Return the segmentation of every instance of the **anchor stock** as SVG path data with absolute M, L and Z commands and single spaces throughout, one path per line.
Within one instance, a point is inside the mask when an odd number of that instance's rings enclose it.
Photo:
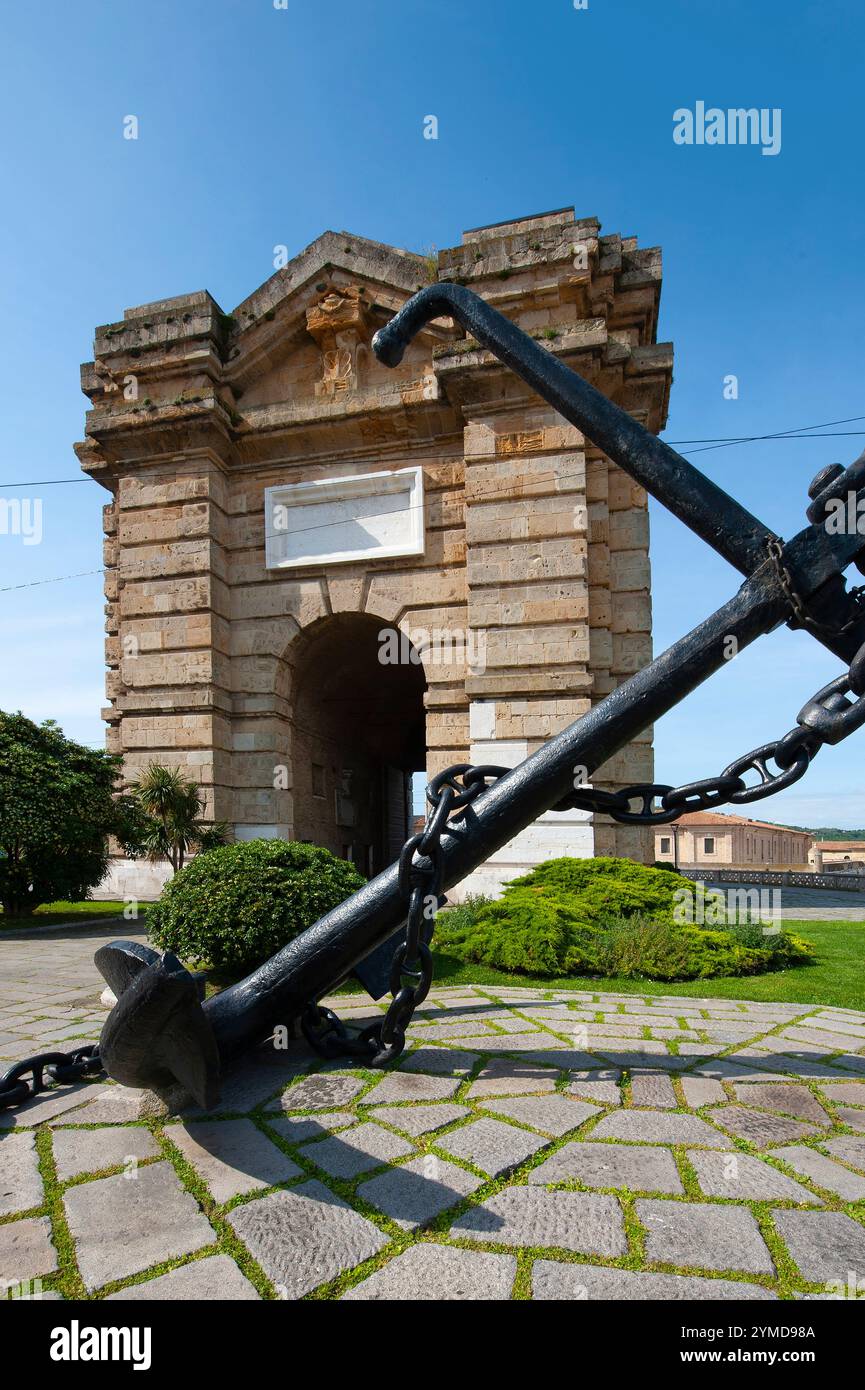
M 429 813 L 423 833 L 408 842 L 400 859 L 245 978 L 203 1004 L 179 962 L 142 953 L 130 962 L 128 942 L 101 948 L 96 963 L 109 981 L 120 981 L 122 990 L 103 1031 L 99 1055 L 108 1074 L 129 1084 L 160 1087 L 179 1079 L 202 1105 L 215 1103 L 219 1069 L 284 1023 L 303 1018 L 308 1038 L 333 1054 L 345 1040 L 340 1024 L 315 1003 L 408 921 L 408 933 L 393 962 L 390 984 L 395 996 L 381 1027 L 346 1045 L 368 1065 L 384 1065 L 400 1052 L 411 1011 L 429 988 L 431 963 L 418 912 L 423 893 L 439 902 L 443 893 L 545 811 L 574 806 L 637 822 L 668 821 L 698 807 L 756 800 L 801 777 L 821 745 L 844 738 L 865 720 L 865 609 L 844 584 L 843 569 L 862 555 L 865 537 L 830 533 L 823 523 L 826 499 L 860 487 L 864 461 L 814 480 L 808 526 L 787 544 L 729 495 L 502 315 L 464 287 L 440 283 L 418 293 L 373 339 L 373 349 L 384 364 L 397 365 L 410 338 L 432 318 L 451 316 L 746 577 L 738 592 L 712 615 L 514 769 L 451 769 L 428 788 Z M 852 666 L 805 705 L 791 733 L 732 762 L 719 777 L 677 788 L 654 784 L 607 795 L 574 781 L 577 767 L 587 776 L 725 663 L 731 637 L 739 650 L 783 622 L 805 629 Z M 22 1080 L 16 1075 L 17 1096 L 4 1100 L 4 1078 L 0 1078 L 0 1104 L 19 1104 Z M 761 779 L 754 787 L 744 781 L 750 771 Z

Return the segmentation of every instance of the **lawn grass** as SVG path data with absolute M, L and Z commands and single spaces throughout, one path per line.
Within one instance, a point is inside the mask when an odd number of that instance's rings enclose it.
M 122 916 L 129 905 L 121 901 L 84 901 L 74 902 L 58 901 L 40 906 L 32 916 L 24 918 L 7 919 L 0 907 L 0 929 L 19 930 L 31 927 L 43 927 L 53 925 L 62 925 L 73 921 L 77 924 L 102 918 Z M 147 904 L 138 904 L 139 919 L 146 911 Z
M 434 948 L 434 982 L 441 987 L 464 984 L 513 986 L 519 984 L 548 989 L 643 995 L 671 995 L 687 997 L 729 998 L 760 1002 L 799 1002 L 865 1010 L 865 921 L 784 921 L 784 928 L 807 939 L 814 947 L 815 963 L 759 975 L 698 979 L 681 983 L 617 977 L 575 976 L 560 978 L 510 974 L 479 965 L 467 964 Z M 361 989 L 357 982 L 350 982 L 338 992 L 356 993 Z
M 799 1002 L 865 1010 L 865 921 L 784 921 L 785 928 L 809 940 L 815 948 L 816 963 L 759 975 L 700 979 L 681 983 L 628 978 L 590 976 L 548 977 L 510 974 L 479 965 L 468 964 L 433 948 L 435 984 L 524 985 L 548 989 L 631 994 L 730 998 L 763 1002 Z M 62 925 L 73 920 L 82 923 L 122 915 L 127 905 L 120 901 L 57 902 L 41 906 L 31 918 L 5 921 L 0 908 L 0 929 L 18 930 L 30 926 Z M 208 996 L 241 977 L 225 971 L 208 971 Z M 348 980 L 339 993 L 362 993 L 359 983 Z M 138 904 L 139 922 L 148 905 Z

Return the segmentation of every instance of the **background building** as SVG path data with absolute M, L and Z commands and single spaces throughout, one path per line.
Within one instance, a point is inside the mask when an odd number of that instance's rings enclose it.
M 647 495 L 451 320 L 439 319 L 418 336 L 395 371 L 379 365 L 370 338 L 414 292 L 435 278 L 466 283 L 656 433 L 666 423 L 673 349 L 656 343 L 661 257 L 566 209 L 466 232 L 460 245 L 428 258 L 345 233 L 326 232 L 226 316 L 207 291 L 143 305 L 96 331 L 95 359 L 81 370 L 90 401 L 81 466 L 112 495 L 105 509 L 109 749 L 122 753 L 129 779 L 151 761 L 179 766 L 204 787 L 209 815 L 230 824 L 237 838 L 288 837 L 322 844 L 373 874 L 392 861 L 411 827 L 411 775 L 463 761 L 514 765 L 652 658 Z M 651 860 L 651 834 L 574 812 L 546 815 L 466 882 L 483 890 L 554 854 L 620 853 Z M 652 779 L 651 730 L 600 770 L 595 784 L 609 788 Z M 383 663 L 382 637 L 397 630 L 405 636 L 404 658 Z M 135 882 L 116 865 L 112 893 Z
M 820 872 L 842 872 L 865 873 L 865 841 L 814 841 L 811 859 L 814 870 Z
M 757 868 L 806 872 L 810 869 L 809 856 L 813 841 L 811 834 L 720 812 L 695 812 L 683 815 L 678 822 L 654 828 L 655 860 L 676 864 L 682 869 L 719 867 L 748 869 Z

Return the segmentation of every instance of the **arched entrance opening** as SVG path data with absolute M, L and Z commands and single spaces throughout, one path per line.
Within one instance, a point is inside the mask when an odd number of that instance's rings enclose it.
M 294 673 L 291 707 L 292 747 L 293 837 L 325 847 L 341 857 L 350 859 L 369 877 L 392 863 L 412 829 L 412 774 L 426 768 L 424 696 L 426 682 L 418 654 L 408 641 L 393 642 L 393 627 L 369 614 L 349 613 L 325 618 L 309 631 L 292 654 Z M 399 660 L 392 660 L 396 646 Z

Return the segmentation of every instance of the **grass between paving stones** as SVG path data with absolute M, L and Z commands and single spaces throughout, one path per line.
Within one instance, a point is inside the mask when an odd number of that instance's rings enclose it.
M 113 1131 L 117 1129 L 146 1128 L 153 1134 L 161 1150 L 158 1155 L 136 1161 L 138 1167 L 150 1166 L 166 1159 L 171 1163 L 184 1189 L 190 1192 L 216 1230 L 213 1242 L 187 1255 L 172 1257 L 122 1279 L 110 1282 L 92 1292 L 87 1291 L 77 1267 L 75 1244 L 67 1222 L 63 1196 L 70 1188 L 123 1172 L 123 1164 L 77 1175 L 61 1182 L 58 1178 L 52 1147 L 52 1128 L 45 1123 L 36 1129 L 36 1145 L 45 1192 L 43 1204 L 31 1210 L 0 1219 L 0 1224 L 26 1216 L 47 1215 L 50 1219 L 53 1243 L 57 1251 L 59 1271 L 40 1280 L 45 1291 L 58 1290 L 66 1299 L 99 1301 L 126 1287 L 147 1282 L 158 1276 L 218 1253 L 229 1254 L 263 1298 L 276 1299 L 277 1295 L 270 1282 L 221 1214 L 227 1208 L 220 1208 L 178 1148 L 163 1136 L 161 1120 L 145 1120 L 110 1126 Z M 73 1125 L 61 1127 L 90 1130 L 104 1128 L 99 1125 Z
M 57 1252 L 59 1272 L 42 1279 L 44 1290 L 57 1289 L 66 1299 L 77 1300 L 87 1296 L 84 1284 L 77 1267 L 74 1242 L 70 1232 L 62 1199 L 63 1188 L 58 1179 L 53 1153 L 51 1129 L 46 1125 L 37 1128 L 35 1140 L 40 1171 L 45 1189 L 45 1200 L 38 1213 L 49 1216 L 52 1240 Z
M 382 1077 L 399 1066 L 381 1072 L 347 1067 L 339 1073 L 355 1075 L 366 1084 L 357 1097 L 340 1107 L 408 1139 L 414 1148 L 405 1160 L 428 1153 L 483 1179 L 480 1187 L 415 1231 L 406 1231 L 359 1195 L 359 1186 L 391 1166 L 385 1162 L 351 1179 L 336 1178 L 315 1166 L 314 1151 L 318 1140 L 292 1145 L 268 1123 L 277 1116 L 264 1110 L 275 1098 L 264 1100 L 250 1113 L 224 1114 L 213 1119 L 248 1118 L 302 1170 L 299 1176 L 277 1185 L 238 1196 L 219 1206 L 200 1177 L 171 1139 L 172 1119 L 130 1122 L 124 1127 L 147 1126 L 160 1144 L 160 1158 L 170 1161 L 184 1189 L 191 1193 L 215 1229 L 215 1242 L 189 1255 L 173 1258 L 87 1294 L 77 1270 L 74 1247 L 61 1198 L 67 1188 L 122 1170 L 122 1166 L 76 1177 L 61 1184 L 57 1179 L 48 1125 L 37 1128 L 37 1150 L 46 1193 L 45 1205 L 1 1220 L 3 1225 L 24 1215 L 49 1215 L 61 1271 L 42 1280 L 46 1290 L 56 1288 L 68 1298 L 105 1298 L 108 1294 L 217 1253 L 229 1254 L 264 1299 L 279 1298 L 277 1290 L 229 1225 L 228 1214 L 237 1206 L 298 1185 L 312 1176 L 375 1225 L 387 1239 L 387 1245 L 360 1266 L 308 1292 L 306 1300 L 336 1299 L 415 1244 L 426 1242 L 516 1255 L 517 1273 L 512 1298 L 531 1299 L 531 1265 L 535 1258 L 637 1271 L 691 1275 L 762 1286 L 789 1300 L 798 1293 L 822 1291 L 822 1286 L 802 1279 L 773 1226 L 772 1213 L 780 1209 L 808 1209 L 807 1204 L 783 1200 L 770 1203 L 704 1196 L 685 1152 L 703 1145 L 661 1146 L 670 1150 L 686 1191 L 681 1195 L 664 1195 L 664 1200 L 739 1207 L 752 1211 L 775 1264 L 776 1275 L 672 1265 L 645 1260 L 645 1232 L 636 1215 L 636 1198 L 658 1194 L 621 1188 L 589 1188 L 577 1180 L 551 1185 L 547 1189 L 607 1193 L 619 1200 L 629 1249 L 624 1255 L 611 1258 L 549 1247 L 526 1249 L 450 1234 L 457 1217 L 510 1187 L 528 1185 L 528 1174 L 565 1145 L 586 1138 L 610 1107 L 602 1107 L 563 1137 L 547 1139 L 540 1150 L 510 1172 L 495 1179 L 440 1147 L 439 1141 L 484 1114 L 520 1130 L 538 1133 L 508 1116 L 484 1110 L 485 1097 L 468 1099 L 468 1092 L 479 1071 L 502 1054 L 481 1051 L 478 1038 L 436 1042 L 426 1038 L 410 1051 L 432 1046 L 477 1054 L 477 1061 L 449 1101 L 469 1106 L 469 1114 L 427 1135 L 412 1137 L 375 1115 L 365 1099 Z M 824 1210 L 842 1212 L 865 1225 L 865 1202 L 848 1203 L 738 1136 L 727 1136 L 736 1152 L 750 1154 L 813 1190 L 824 1202 Z M 529 1020 L 556 1041 L 572 1042 L 569 1034 L 548 1026 L 551 1021 L 522 1013 L 492 991 L 478 997 Z M 671 1075 L 681 1114 L 697 1115 L 711 1123 L 713 1105 L 694 1110 L 684 1105 L 680 1072 Z M 836 1103 L 821 1097 L 817 1078 L 801 1078 L 796 1084 L 781 1072 L 775 1082 L 805 1085 L 835 1118 Z M 569 1073 L 551 1067 L 558 1093 L 567 1088 Z M 630 1071 L 619 1067 L 624 1099 L 630 1099 Z M 792 1019 L 757 1031 L 761 1037 L 790 1026 Z M 728 1101 L 737 1100 L 731 1082 L 721 1081 Z M 321 1066 L 303 1075 L 333 1073 L 333 1066 Z M 728 1044 L 719 1055 L 736 1052 L 746 1043 Z M 806 1142 L 814 1150 L 825 1136 L 815 1135 Z M 406 1109 L 438 1102 L 406 1101 Z M 592 1142 L 629 1144 L 633 1141 L 597 1139 Z M 314 1115 L 319 1112 L 307 1108 L 293 1113 Z M 836 1122 L 840 1134 L 854 1131 Z M 695 1057 L 685 1075 L 702 1060 Z M 613 1066 L 599 1057 L 599 1068 Z M 653 1065 L 648 1057 L 640 1070 Z M 301 1075 L 282 1089 L 288 1091 Z
M 562 992 L 566 990 L 606 993 L 736 999 L 755 1002 L 804 1002 L 817 1005 L 865 1010 L 865 972 L 861 969 L 865 952 L 865 921 L 784 921 L 784 928 L 811 941 L 815 948 L 816 963 L 759 975 L 700 979 L 684 982 L 657 981 L 619 977 L 573 976 L 554 979 L 506 973 L 477 965 L 468 965 L 433 947 L 435 984 L 450 987 L 456 985 L 531 987 Z M 361 992 L 361 985 L 351 980 L 338 991 L 348 994 Z
M 613 1188 L 590 1188 L 575 1180 L 548 1186 L 548 1190 L 565 1190 L 605 1193 L 617 1198 L 622 1208 L 629 1252 L 622 1256 L 608 1258 L 559 1248 L 541 1247 L 516 1250 L 502 1243 L 450 1235 L 451 1228 L 459 1216 L 505 1189 L 528 1184 L 528 1174 L 566 1144 L 586 1138 L 606 1110 L 597 1113 L 560 1139 L 550 1139 L 541 1150 L 509 1173 L 494 1179 L 439 1146 L 438 1140 L 470 1124 L 480 1112 L 494 1114 L 496 1119 L 524 1131 L 530 1128 L 507 1116 L 483 1110 L 483 1099 L 478 1099 L 476 1110 L 466 1095 L 474 1078 L 494 1054 L 481 1055 L 478 1063 L 461 1083 L 452 1100 L 471 1106 L 471 1114 L 414 1141 L 418 1149 L 487 1179 L 480 1187 L 414 1232 L 405 1232 L 357 1195 L 357 1187 L 388 1165 L 381 1165 L 350 1180 L 338 1180 L 316 1171 L 320 1180 L 394 1239 L 370 1260 L 306 1295 L 311 1299 L 336 1299 L 414 1244 L 423 1241 L 517 1255 L 517 1276 L 512 1297 L 519 1300 L 531 1297 L 531 1263 L 536 1258 L 552 1258 L 565 1263 L 597 1265 L 634 1271 L 682 1274 L 757 1285 L 777 1292 L 783 1300 L 802 1292 L 821 1292 L 822 1285 L 809 1283 L 800 1276 L 772 1224 L 772 1212 L 781 1209 L 809 1210 L 808 1204 L 782 1200 L 773 1203 L 705 1197 L 686 1157 L 686 1148 L 699 1149 L 703 1145 L 668 1146 L 682 1178 L 685 1194 L 678 1196 L 665 1196 L 665 1200 L 729 1206 L 751 1210 L 776 1266 L 776 1275 L 647 1261 L 645 1257 L 645 1232 L 637 1217 L 635 1203 L 638 1197 L 658 1195 L 648 1191 Z M 727 1135 L 738 1151 L 759 1157 L 785 1172 L 786 1165 L 766 1158 L 749 1142 Z M 827 1210 L 844 1211 L 850 1208 L 832 1193 L 822 1192 Z M 374 1118 L 363 1102 L 364 1092 L 353 1101 L 361 1119 Z M 402 1135 L 397 1126 L 376 1119 L 382 1126 Z M 287 1145 L 285 1149 L 297 1158 L 302 1151 Z M 682 1106 L 681 1113 L 709 1116 Z M 567 1076 L 559 1077 L 558 1089 L 567 1085 Z M 404 1102 L 409 1109 L 424 1102 Z M 311 1152 L 317 1140 L 303 1146 Z M 628 1143 L 601 1139 L 598 1143 Z M 728 1099 L 735 1094 L 727 1087 Z M 314 1166 L 314 1152 L 308 1160 Z

